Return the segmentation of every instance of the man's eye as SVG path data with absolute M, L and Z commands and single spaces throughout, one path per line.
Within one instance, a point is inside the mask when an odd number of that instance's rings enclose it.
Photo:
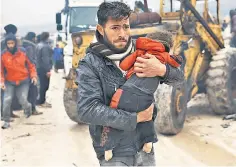
M 123 27 L 125 30 L 130 29 L 130 26 L 128 25 L 124 25 Z
M 113 30 L 118 30 L 120 28 L 116 27 L 112 27 Z

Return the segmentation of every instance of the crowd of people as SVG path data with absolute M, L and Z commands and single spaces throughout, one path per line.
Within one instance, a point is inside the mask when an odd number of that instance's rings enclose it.
M 9 24 L 4 27 L 5 33 L 4 37 L 1 41 L 1 117 L 4 122 L 1 129 L 6 129 L 10 127 L 10 122 L 14 121 L 13 118 L 19 118 L 19 116 L 13 113 L 13 111 L 23 109 L 26 119 L 32 115 L 40 115 L 44 113 L 38 111 L 37 107 L 51 108 L 53 106 L 46 101 L 46 93 L 49 88 L 52 66 L 53 68 L 53 61 L 55 66 L 57 61 L 62 59 L 63 52 L 59 49 L 55 49 L 53 50 L 49 43 L 49 39 L 50 35 L 47 31 L 37 35 L 33 32 L 28 32 L 24 38 L 20 39 L 16 36 L 17 32 L 17 28 L 14 24 Z M 58 57 L 58 53 L 55 52 L 58 50 L 60 50 L 59 54 L 62 56 Z M 57 60 L 55 60 L 56 56 Z

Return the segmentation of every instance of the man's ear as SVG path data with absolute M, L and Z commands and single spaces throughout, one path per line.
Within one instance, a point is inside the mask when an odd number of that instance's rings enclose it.
M 98 24 L 96 28 L 97 28 L 98 32 L 103 36 L 104 36 L 104 33 L 103 26 L 102 26 Z

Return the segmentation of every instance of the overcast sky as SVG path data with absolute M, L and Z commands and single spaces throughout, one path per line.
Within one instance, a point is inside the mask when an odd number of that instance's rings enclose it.
M 29 26 L 33 26 L 49 24 L 55 24 L 55 13 L 59 10 L 63 8 L 64 4 L 64 0 L 0 0 L 1 6 L 1 26 L 3 26 L 7 24 L 12 23 L 20 27 L 22 26 L 26 27 Z M 228 8 L 227 12 L 228 12 L 230 8 L 236 8 L 236 5 L 235 0 L 221 0 L 221 6 L 224 10 Z M 149 6 L 149 8 L 153 8 L 154 11 L 158 11 L 157 10 L 159 6 L 159 0 L 148 0 Z M 128 2 L 128 4 L 133 4 L 135 0 L 124 0 L 124 2 Z M 84 1 L 90 2 L 99 1 L 99 2 L 102 0 L 81 0 Z
M 2 25 L 7 25 L 5 24 L 13 23 L 19 26 L 26 25 L 37 25 L 48 23 L 54 23 L 55 21 L 55 13 L 59 10 L 63 8 L 64 4 L 64 0 L 0 0 L 1 2 L 1 9 L 2 7 L 1 13 L 2 17 L 1 22 Z M 149 0 L 150 2 L 150 7 L 152 6 L 156 6 L 156 9 L 159 3 L 154 0 Z M 86 0 L 88 3 L 89 1 L 93 2 L 95 1 L 99 2 L 102 0 Z M 132 3 L 136 0 L 127 0 Z
M 62 8 L 64 4 L 64 0 L 1 0 L 1 5 L 2 11 L 1 9 L 2 20 L 2 24 L 5 25 L 9 23 L 13 23 L 20 26 L 25 25 L 29 25 L 34 24 L 34 25 L 47 23 L 50 22 L 54 21 L 55 23 L 55 13 Z

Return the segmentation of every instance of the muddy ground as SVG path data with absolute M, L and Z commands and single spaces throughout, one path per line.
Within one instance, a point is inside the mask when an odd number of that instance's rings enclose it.
M 15 120 L 10 129 L 6 130 L 1 130 L 1 136 L 2 146 L 1 150 L 2 166 L 78 166 L 98 166 L 98 162 L 92 147 L 91 140 L 88 131 L 87 125 L 78 125 L 70 120 L 64 111 L 63 100 L 63 96 L 64 80 L 62 80 L 62 73 L 58 74 L 53 74 L 51 81 L 50 90 L 48 93 L 48 100 L 53 105 L 52 109 L 38 109 L 44 113 L 39 116 L 33 116 L 28 119 L 24 119 L 22 112 L 16 112 L 21 118 Z M 223 121 L 221 117 L 212 115 L 207 99 L 204 95 L 199 95 L 189 103 L 188 114 L 184 129 L 181 133 L 176 136 L 170 137 L 159 135 L 159 142 L 155 145 L 157 165 L 171 165 L 188 166 L 192 165 L 203 166 L 236 166 L 236 121 Z

